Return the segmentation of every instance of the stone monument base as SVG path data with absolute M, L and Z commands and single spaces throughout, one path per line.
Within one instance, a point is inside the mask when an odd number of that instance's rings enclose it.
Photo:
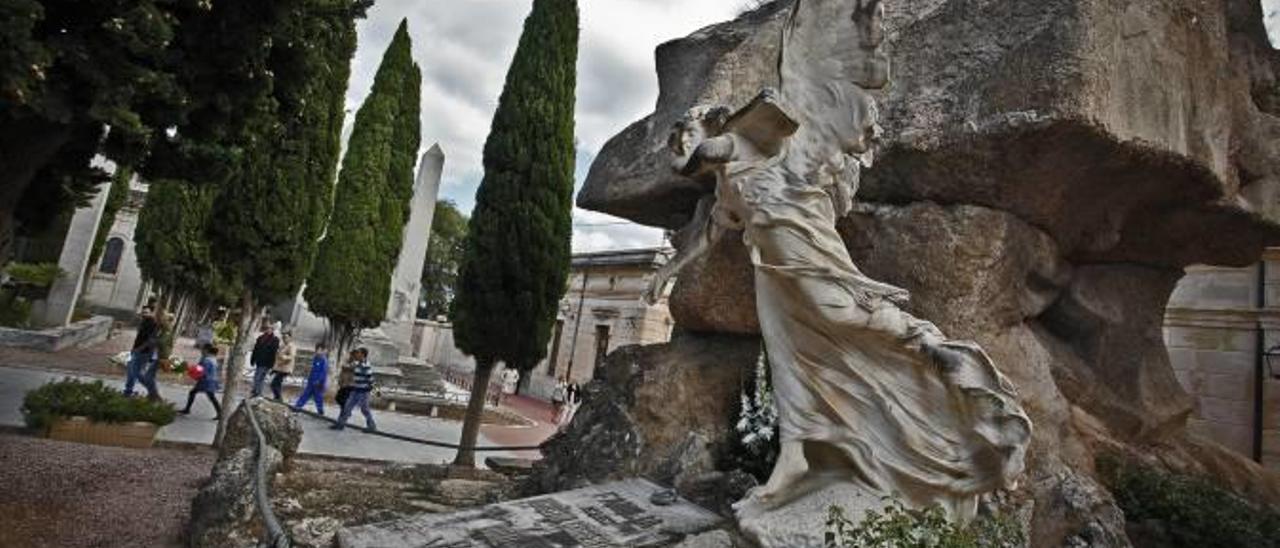
M 369 360 L 375 368 L 382 366 L 396 366 L 399 362 L 400 351 L 395 342 L 389 338 L 385 332 L 380 328 L 365 329 L 360 332 L 355 341 L 353 348 L 362 347 L 367 348 L 369 352 Z
M 826 522 L 832 506 L 840 505 L 848 519 L 856 524 L 867 512 L 884 508 L 889 503 L 883 497 L 853 483 L 827 478 L 814 478 L 807 480 L 807 493 L 792 501 L 774 509 L 765 509 L 749 498 L 740 503 L 736 507 L 739 528 L 743 535 L 757 543 L 762 548 L 824 548 L 827 529 Z

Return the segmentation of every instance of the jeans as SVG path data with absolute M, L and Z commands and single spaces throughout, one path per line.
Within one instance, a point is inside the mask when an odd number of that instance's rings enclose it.
M 256 397 L 261 395 L 263 386 L 267 373 L 271 371 L 271 367 L 265 367 L 259 366 L 255 368 L 251 393 L 251 397 Z
M 285 378 L 289 376 L 289 373 L 275 372 L 273 370 L 273 377 L 270 385 L 274 399 L 278 401 L 282 400 L 282 384 Z
M 127 367 L 127 376 L 124 391 L 125 396 L 132 396 L 134 392 L 134 386 L 136 382 L 141 382 L 148 391 L 148 396 L 159 395 L 155 382 L 156 368 L 158 364 L 156 353 L 132 352 Z
M 367 390 L 353 390 L 345 403 L 339 416 L 337 428 L 341 429 L 345 426 L 354 408 L 359 407 L 366 420 L 367 430 L 371 431 L 376 430 L 376 425 L 369 406 L 370 401 L 371 391 Z
M 315 404 L 318 413 L 324 415 L 323 404 L 323 399 L 325 388 L 323 384 L 314 384 L 308 383 L 304 390 L 294 405 L 294 407 L 300 409 L 305 406 L 309 400 L 313 400 Z

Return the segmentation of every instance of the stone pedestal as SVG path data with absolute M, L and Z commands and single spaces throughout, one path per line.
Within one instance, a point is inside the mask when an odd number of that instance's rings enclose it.
M 399 362 L 400 351 L 396 343 L 380 328 L 362 330 L 355 341 L 353 348 L 364 347 L 369 351 L 369 360 L 375 368 L 383 366 L 396 366 Z
M 886 501 L 849 482 L 810 480 L 816 485 L 824 485 L 788 504 L 775 510 L 765 510 L 745 500 L 738 509 L 738 525 L 743 534 L 765 548 L 820 548 L 825 546 L 826 522 L 832 506 L 839 506 L 849 520 L 855 524 L 859 523 L 867 512 L 884 508 Z
M 105 206 L 111 184 L 107 182 L 99 185 L 97 192 L 88 205 L 77 209 L 72 218 L 61 252 L 58 265 L 63 273 L 53 284 L 46 299 L 37 305 L 33 316 L 39 324 L 54 327 L 64 326 L 69 323 L 82 288 L 93 244 Z

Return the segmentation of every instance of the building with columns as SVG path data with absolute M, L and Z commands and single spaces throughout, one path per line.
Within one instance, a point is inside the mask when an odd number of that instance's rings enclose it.
M 558 378 L 563 377 L 583 385 L 592 379 L 599 364 L 608 352 L 625 345 L 664 343 L 670 339 L 673 324 L 665 295 L 652 306 L 640 298 L 656 272 L 672 256 L 671 248 L 646 248 L 642 249 L 577 254 L 573 256 L 565 294 L 561 299 L 546 358 L 520 380 L 520 392 L 548 401 Z M 474 371 L 474 360 L 455 347 L 451 325 L 443 321 L 418 320 L 413 337 L 415 356 L 438 368 L 465 372 Z M 493 379 L 501 378 L 495 371 Z
M 665 248 L 644 249 L 577 254 L 573 256 L 566 292 L 561 301 L 547 357 L 521 380 L 521 392 L 548 399 L 559 377 L 583 384 L 592 380 L 596 368 L 610 351 L 621 346 L 667 342 L 670 338 L 673 324 L 665 298 L 652 306 L 640 299 L 656 271 L 670 258 L 671 252 Z

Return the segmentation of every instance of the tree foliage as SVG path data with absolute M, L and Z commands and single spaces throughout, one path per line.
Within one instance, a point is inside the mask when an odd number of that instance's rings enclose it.
M 144 277 L 159 287 L 185 294 L 198 295 L 211 304 L 230 305 L 235 302 L 238 291 L 235 280 L 228 276 L 214 259 L 206 232 L 211 216 L 216 187 L 200 186 L 177 180 L 160 180 L 150 184 L 145 206 L 141 210 L 134 238 L 137 261 Z
M 16 221 L 29 223 L 56 217 L 59 210 L 70 208 L 90 191 L 93 184 L 67 185 L 59 173 L 40 173 L 48 166 L 64 175 L 71 170 L 87 170 L 93 153 L 100 151 L 121 163 L 135 164 L 153 135 L 171 123 L 184 95 L 171 71 L 173 35 L 177 20 L 174 12 L 181 6 L 197 5 L 197 0 L 106 0 L 90 2 L 71 0 L 8 0 L 0 4 L 0 151 L 0 173 L 5 173 L 5 184 L 0 186 L 0 245 L 12 231 L 15 211 L 29 213 Z M 98 148 L 103 128 L 110 128 L 105 144 L 115 145 Z M 30 211 L 25 204 L 40 204 L 42 210 Z M 62 150 L 69 146 L 77 147 L 75 155 Z
M 402 21 L 383 57 L 369 95 L 357 113 L 337 184 L 334 211 L 305 291 L 308 304 L 315 312 L 326 318 L 347 336 L 355 329 L 377 326 L 385 317 L 390 295 L 391 276 L 397 262 L 413 195 L 415 158 L 420 142 L 420 104 L 421 72 L 413 60 L 407 21 Z
M 332 203 L 332 184 L 340 139 L 343 94 L 355 45 L 354 8 L 348 0 L 312 0 L 289 3 L 290 10 L 280 15 L 268 37 L 269 51 L 262 60 L 268 94 L 252 101 L 250 109 L 257 114 L 247 120 L 237 143 L 241 160 L 215 199 L 210 234 L 215 259 L 238 279 L 255 298 L 263 302 L 293 297 L 310 268 L 318 239 Z M 220 4 L 238 4 L 242 11 L 229 19 L 238 22 L 258 12 L 260 3 L 253 0 L 239 0 Z
M 449 315 L 456 291 L 456 285 L 468 227 L 468 220 L 452 201 L 443 200 L 436 203 L 427 255 L 422 276 L 422 292 L 418 314 L 418 318 L 433 319 L 442 315 Z
M 570 260 L 571 215 L 574 166 L 574 112 L 579 11 L 575 0 L 535 0 L 513 59 L 483 153 L 485 174 L 477 192 L 462 263 L 454 314 L 455 335 L 460 348 L 486 365 L 499 360 L 526 372 L 545 356 L 558 302 L 564 291 Z

